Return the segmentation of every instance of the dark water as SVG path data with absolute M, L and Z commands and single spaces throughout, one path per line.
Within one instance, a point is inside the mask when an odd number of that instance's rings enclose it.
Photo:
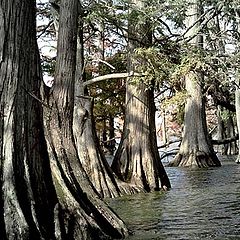
M 232 159 L 222 161 L 223 166 L 219 168 L 201 169 L 194 170 L 179 168 L 166 168 L 172 185 L 172 189 L 165 193 L 138 194 L 133 196 L 129 196 L 111 200 L 110 204 L 114 210 L 118 213 L 127 224 L 132 233 L 128 240 L 146 240 L 150 239 L 175 240 L 214 239 L 223 240 L 227 239 L 235 240 L 240 239 L 240 165 L 236 164 Z

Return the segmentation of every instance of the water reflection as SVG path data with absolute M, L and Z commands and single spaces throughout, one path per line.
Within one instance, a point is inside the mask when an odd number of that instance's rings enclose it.
M 221 168 L 199 169 L 194 170 L 179 168 L 166 168 L 172 185 L 172 189 L 166 193 L 139 194 L 111 200 L 110 204 L 121 217 L 125 220 L 133 234 L 127 239 L 132 240 L 138 240 L 159 239 L 170 240 L 174 239 L 178 240 L 209 239 L 223 240 L 228 239 L 235 240 L 240 239 L 240 174 L 240 166 L 232 161 L 224 161 Z

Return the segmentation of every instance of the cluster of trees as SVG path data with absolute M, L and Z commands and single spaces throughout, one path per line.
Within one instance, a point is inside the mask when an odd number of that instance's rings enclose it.
M 170 183 L 158 153 L 155 122 L 155 95 L 167 94 L 171 98 L 181 95 L 185 105 L 182 140 L 179 152 L 170 165 L 194 167 L 221 166 L 220 162 L 213 150 L 212 142 L 207 127 L 205 105 L 206 96 L 211 95 L 215 105 L 237 113 L 236 120 L 239 124 L 240 97 L 238 68 L 239 34 L 239 22 L 240 12 L 237 1 L 204 1 L 194 0 L 140 1 L 134 0 L 104 1 L 54 0 L 47 2 L 38 1 L 38 12 L 36 1 L 18 0 L 0 0 L 0 76 L 1 96 L 0 141 L 1 145 L 0 176 L 0 239 L 120 239 L 129 235 L 125 224 L 103 200 L 103 198 L 170 188 Z M 114 136 L 114 117 L 121 116 L 124 120 L 121 141 L 110 167 L 101 148 L 95 125 L 94 113 L 102 114 L 102 126 L 106 126 L 106 120 L 111 128 L 109 132 L 110 141 Z M 40 55 L 36 37 L 57 38 L 57 56 L 55 60 Z M 53 84 L 50 88 L 43 84 L 42 67 L 55 77 Z M 36 12 L 43 18 L 49 18 L 49 22 L 45 25 L 36 28 Z M 103 131 L 103 140 L 107 142 L 106 127 Z M 110 111 L 102 112 L 108 102 Z M 93 108 L 95 96 L 99 108 Z M 236 106 L 232 97 L 235 90 Z

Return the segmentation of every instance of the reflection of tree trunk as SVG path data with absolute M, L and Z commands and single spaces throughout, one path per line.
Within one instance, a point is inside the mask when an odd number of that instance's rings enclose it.
M 46 128 L 48 136 L 49 149 L 52 157 L 51 164 L 55 186 L 64 217 L 64 225 L 66 232 L 66 239 L 100 239 L 109 236 L 113 238 L 122 238 L 127 232 L 126 228 L 122 221 L 110 210 L 100 198 L 90 181 L 83 167 L 79 157 L 73 134 L 75 126 L 73 122 L 74 96 L 74 86 L 76 62 L 77 18 L 78 0 L 62 0 L 61 4 L 59 24 L 59 29 L 58 50 L 55 79 L 50 100 L 51 108 L 48 110 L 46 118 Z
M 57 203 L 56 193 L 53 186 L 47 149 L 43 131 L 43 118 L 42 107 L 40 101 L 40 86 L 41 82 L 39 54 L 37 50 L 35 16 L 35 1 L 18 0 L 14 1 L 1 1 L 0 6 L 0 87 L 1 91 L 0 98 L 0 105 L 1 113 L 0 124 L 0 140 L 1 144 L 0 157 L 0 187 L 1 191 L 0 200 L 0 238 L 9 240 L 18 239 L 54 239 L 55 228 L 54 223 L 54 208 Z

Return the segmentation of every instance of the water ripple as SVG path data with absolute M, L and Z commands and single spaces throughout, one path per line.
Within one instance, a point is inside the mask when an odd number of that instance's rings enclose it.
M 166 168 L 172 185 L 172 189 L 166 193 L 139 194 L 132 196 L 128 196 L 111 200 L 110 204 L 115 210 L 125 221 L 133 234 L 127 239 L 132 240 L 146 240 L 150 239 L 167 240 L 203 240 L 207 239 L 222 240 L 240 240 L 240 166 L 231 161 L 224 161 L 223 166 L 219 168 L 199 169 L 194 170 L 179 168 Z

